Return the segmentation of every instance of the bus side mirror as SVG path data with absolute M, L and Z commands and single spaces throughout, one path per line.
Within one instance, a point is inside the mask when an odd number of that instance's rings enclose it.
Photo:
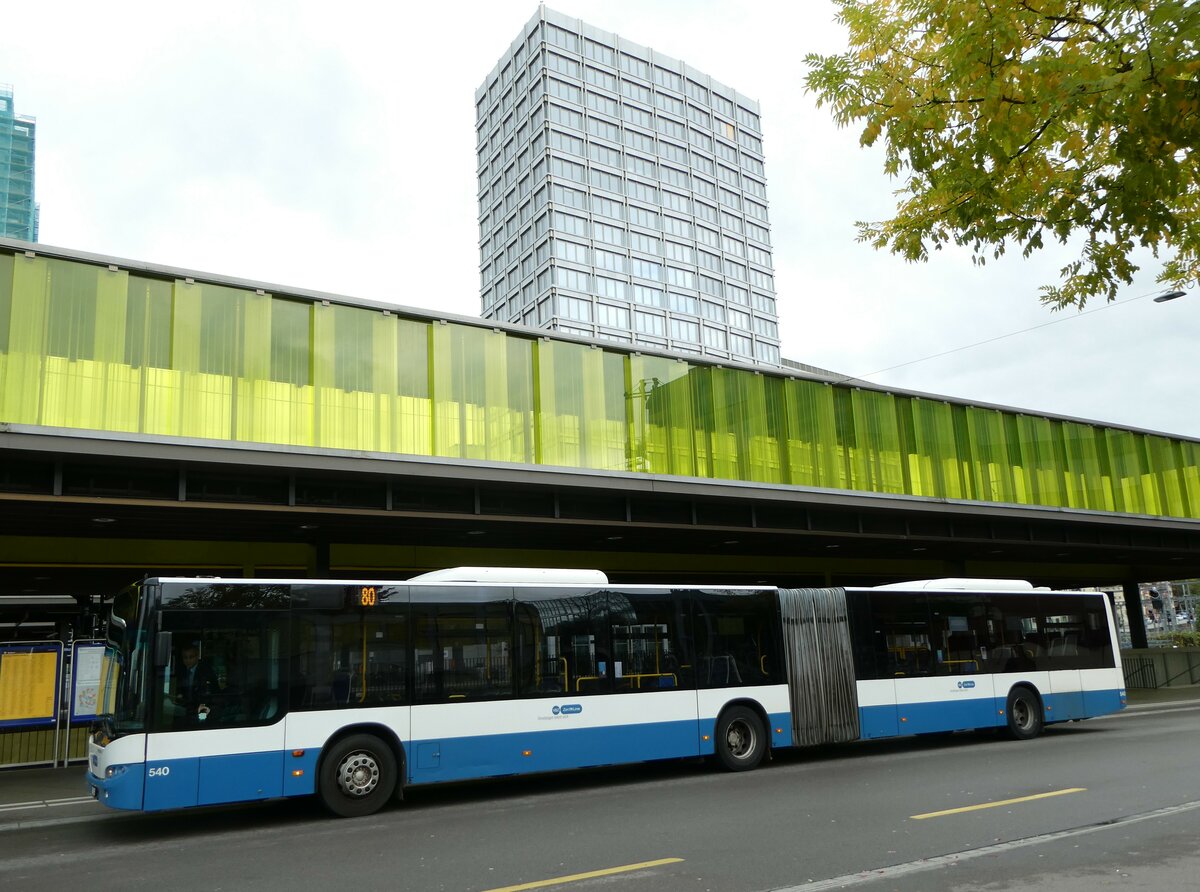
M 156 634 L 154 655 L 156 667 L 165 667 L 170 663 L 172 651 L 172 633 L 169 631 L 161 631 Z

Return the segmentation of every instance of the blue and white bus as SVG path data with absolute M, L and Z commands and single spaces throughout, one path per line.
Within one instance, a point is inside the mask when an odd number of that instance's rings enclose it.
M 1093 717 L 1124 708 L 1125 692 L 1111 608 L 1104 594 L 1051 591 L 1005 580 L 944 580 L 867 588 L 780 589 L 610 584 L 600 572 L 462 568 L 400 581 L 365 580 L 149 578 L 114 602 L 107 652 L 106 704 L 90 745 L 89 783 L 94 795 L 110 807 L 147 811 L 315 794 L 335 815 L 366 815 L 417 785 L 663 759 L 710 756 L 730 770 L 754 769 L 772 748 L 972 729 L 1000 729 L 1019 739 L 1036 737 L 1045 724 Z

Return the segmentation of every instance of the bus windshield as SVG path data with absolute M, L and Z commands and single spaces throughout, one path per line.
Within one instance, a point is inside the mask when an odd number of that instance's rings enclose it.
M 145 703 L 144 688 L 148 675 L 147 668 L 149 632 L 144 626 L 144 587 L 139 584 L 126 589 L 115 598 L 108 625 L 102 669 L 101 700 L 99 707 L 99 720 L 111 738 L 145 730 Z

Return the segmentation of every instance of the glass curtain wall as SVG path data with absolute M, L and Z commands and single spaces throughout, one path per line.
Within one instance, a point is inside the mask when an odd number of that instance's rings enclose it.
M 391 311 L 335 304 L 183 279 L 164 280 L 102 265 L 0 251 L 0 422 L 25 425 L 606 470 L 1200 519 L 1200 442 L 789 377 L 499 331 L 488 327 L 408 318 Z

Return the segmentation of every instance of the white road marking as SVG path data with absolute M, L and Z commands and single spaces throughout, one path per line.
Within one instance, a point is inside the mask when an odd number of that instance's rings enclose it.
M 810 883 L 774 889 L 770 892 L 816 892 L 820 890 L 837 889 L 947 867 L 970 860 L 999 854 L 1026 847 L 1097 832 L 1125 825 L 1200 809 L 1200 800 L 1186 803 L 1083 827 L 1060 831 L 906 863 Z

